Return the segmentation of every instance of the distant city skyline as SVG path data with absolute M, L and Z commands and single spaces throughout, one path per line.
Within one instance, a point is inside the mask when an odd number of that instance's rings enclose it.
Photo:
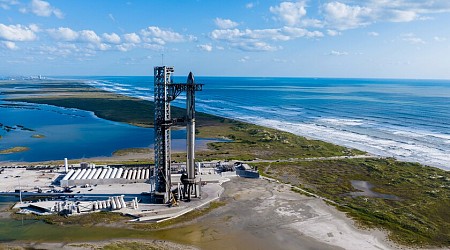
M 0 0 L 0 75 L 61 75 L 153 75 L 153 66 L 164 64 L 174 66 L 176 75 L 186 75 L 190 71 L 202 76 L 245 76 L 375 78 L 450 79 L 450 0 L 376 0 L 358 1 L 354 0 L 290 1 L 222 1 L 212 0 L 182 1 L 143 0 L 115 1 L 94 0 L 84 1 L 62 0 Z

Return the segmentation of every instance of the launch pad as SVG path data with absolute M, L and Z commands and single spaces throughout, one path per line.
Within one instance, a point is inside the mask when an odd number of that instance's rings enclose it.
M 193 191 L 195 195 L 198 195 L 195 174 L 195 92 L 202 90 L 204 84 L 196 84 L 192 72 L 189 73 L 186 83 L 174 83 L 172 79 L 174 68 L 166 66 L 158 66 L 154 68 L 154 92 L 155 114 L 154 120 L 155 142 L 154 146 L 155 156 L 155 168 L 154 175 L 152 179 L 154 185 L 150 185 L 155 188 L 150 191 L 155 203 L 170 203 L 174 198 L 172 194 L 171 171 L 171 127 L 177 124 L 186 123 L 187 137 L 187 150 L 186 173 L 182 176 L 183 190 L 183 198 L 187 194 L 188 201 Z M 171 118 L 171 107 L 170 102 L 176 99 L 182 92 L 186 92 L 186 117 Z

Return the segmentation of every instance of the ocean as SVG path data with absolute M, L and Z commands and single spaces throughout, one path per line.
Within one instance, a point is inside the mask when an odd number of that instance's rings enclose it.
M 294 133 L 300 135 L 362 150 L 381 156 L 394 157 L 400 160 L 418 162 L 450 171 L 450 81 L 446 80 L 357 79 L 311 78 L 232 77 L 196 77 L 196 82 L 205 84 L 202 92 L 198 92 L 196 103 L 198 111 L 235 119 Z M 135 77 L 127 76 L 125 77 L 83 77 L 90 85 L 106 90 L 153 101 L 153 76 L 143 76 Z M 174 106 L 184 107 L 185 96 L 181 96 L 173 102 Z M 173 81 L 181 83 L 186 81 L 186 77 L 175 77 Z

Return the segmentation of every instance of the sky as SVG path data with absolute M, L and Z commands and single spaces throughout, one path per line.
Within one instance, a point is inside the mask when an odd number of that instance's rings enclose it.
M 166 65 L 175 66 L 175 75 L 185 75 L 190 71 L 203 76 L 246 76 L 307 77 L 442 79 L 450 79 L 450 0 L 314 0 L 291 1 L 267 0 L 248 1 L 232 0 L 227 1 L 211 0 L 107 0 L 0 0 L 0 75 L 6 76 L 17 75 L 71 76 L 80 75 L 153 75 L 153 66 Z

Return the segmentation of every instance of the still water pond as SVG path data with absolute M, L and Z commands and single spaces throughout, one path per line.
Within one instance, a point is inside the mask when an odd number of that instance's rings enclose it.
M 0 161 L 26 161 L 30 162 L 62 159 L 66 158 L 75 159 L 104 156 L 110 156 L 115 151 L 119 149 L 138 147 L 149 147 L 153 148 L 154 132 L 153 128 L 143 128 L 98 118 L 91 112 L 73 109 L 69 109 L 46 105 L 40 105 L 21 103 L 15 103 L 0 101 L 0 137 L 0 150 L 15 147 L 29 147 L 28 151 L 17 153 L 0 155 Z M 186 130 L 173 130 L 172 135 L 173 141 L 172 146 L 174 150 L 185 150 Z M 207 140 L 199 140 L 198 145 L 206 144 Z M 42 135 L 44 138 L 33 138 L 37 135 Z

